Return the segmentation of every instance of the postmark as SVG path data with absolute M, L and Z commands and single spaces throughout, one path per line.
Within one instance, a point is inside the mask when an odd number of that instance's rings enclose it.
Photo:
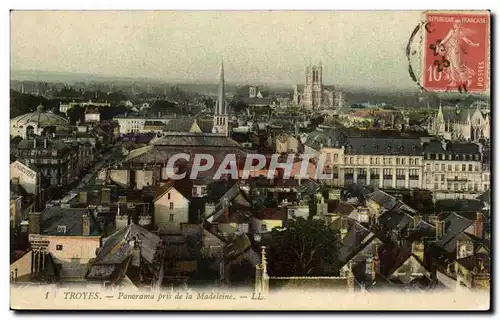
M 489 92 L 490 66 L 490 15 L 488 11 L 467 12 L 426 11 L 423 18 L 423 30 L 424 38 L 422 50 L 422 57 L 421 84 L 426 91 L 438 92 L 484 93 Z

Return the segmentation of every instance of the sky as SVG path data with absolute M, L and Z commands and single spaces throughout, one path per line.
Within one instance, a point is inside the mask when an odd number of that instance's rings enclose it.
M 227 82 L 266 84 L 300 84 L 305 82 L 305 69 L 307 65 L 323 61 L 323 83 L 329 85 L 365 87 L 370 88 L 417 88 L 409 77 L 405 49 L 411 33 L 420 20 L 421 12 L 417 11 L 194 11 L 11 11 L 11 69 L 16 70 L 32 70 L 79 73 L 124 77 L 137 77 L 164 80 L 175 80 L 217 82 L 221 59 L 224 60 L 225 77 Z

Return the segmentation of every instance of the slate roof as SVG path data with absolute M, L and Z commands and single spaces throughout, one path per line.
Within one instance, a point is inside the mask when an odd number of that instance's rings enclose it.
M 33 139 L 28 139 L 20 141 L 17 147 L 19 149 L 29 150 L 34 149 L 44 149 L 59 150 L 68 149 L 68 148 L 67 144 L 63 143 L 63 142 L 47 139 L 47 148 L 44 148 L 44 139 L 42 138 L 36 138 L 37 142 L 36 141 L 37 144 L 35 148 Z
M 392 210 L 382 214 L 378 219 L 380 225 L 381 225 L 383 230 L 395 230 L 402 231 L 413 227 L 414 221 L 413 217 L 408 214 L 403 212 L 399 210 Z
M 339 261 L 344 264 L 348 262 L 355 254 L 363 249 L 370 241 L 362 242 L 366 237 L 372 238 L 376 237 L 367 229 L 360 224 L 353 220 L 347 219 L 343 223 L 347 223 L 348 232 L 342 240 L 342 244 L 339 249 L 338 256 Z
M 399 205 L 401 204 L 396 198 L 380 190 L 375 190 L 375 191 L 366 195 L 366 200 L 370 199 L 371 200 L 380 205 L 385 209 L 387 210 L 391 210 L 395 208 Z
M 423 144 L 423 150 L 425 154 L 480 154 L 479 149 L 479 145 L 472 143 L 448 142 L 446 144 L 446 151 L 443 147 L 443 144 L 439 141 L 434 140 Z
M 148 263 L 152 264 L 158 252 L 161 241 L 159 237 L 153 234 L 140 226 L 132 223 L 126 227 L 116 232 L 107 238 L 103 240 L 103 245 L 99 250 L 95 259 L 91 262 L 91 266 L 86 276 L 87 279 L 107 279 L 111 276 L 116 275 L 117 271 L 127 267 L 124 265 L 131 256 L 133 249 L 133 244 L 129 243 L 135 238 L 139 243 L 141 258 Z
M 477 199 L 485 203 L 490 204 L 491 202 L 491 190 L 489 190 L 483 193 L 479 196 L 475 199 Z
M 454 108 L 452 109 L 443 109 L 443 117 L 446 122 L 450 121 L 451 122 L 459 121 L 462 122 L 468 121 L 467 120 L 468 115 L 471 110 L 469 109 L 458 109 Z M 472 113 L 469 114 L 472 116 Z
M 306 144 L 314 149 L 318 150 L 322 147 L 334 147 L 339 148 L 347 142 L 347 136 L 344 130 L 338 129 L 328 129 L 317 129 L 309 134 L 307 137 Z
M 443 237 L 438 241 L 436 243 L 438 246 L 444 248 L 446 251 L 451 252 L 455 251 L 456 247 L 456 243 L 457 237 L 460 234 L 474 222 L 455 213 L 450 213 L 444 220 L 444 224 Z
M 233 140 L 224 136 L 214 134 L 210 134 L 202 133 L 204 134 L 188 133 L 169 133 L 160 139 L 154 142 L 154 146 L 178 146 L 187 147 L 206 146 L 229 147 L 239 147 L 239 144 Z
M 352 213 L 352 212 L 357 209 L 352 205 L 348 203 L 342 202 L 341 202 L 331 211 L 328 212 L 335 213 L 339 213 L 344 215 L 348 215 Z
M 350 137 L 346 143 L 345 154 L 364 155 L 399 155 L 418 156 L 422 154 L 423 150 L 419 139 L 410 139 L 402 138 L 396 139 L 392 138 L 379 138 L 357 137 Z
M 472 271 L 476 268 L 477 272 L 481 271 L 482 266 L 486 271 L 486 272 L 490 272 L 490 257 L 484 254 L 477 254 L 464 258 L 458 259 L 457 262 L 458 263 L 467 269 L 467 270 Z
M 444 199 L 436 201 L 435 207 L 436 212 L 445 212 L 449 211 L 464 212 L 471 212 L 475 213 L 481 211 L 483 207 L 481 201 L 473 199 Z
M 410 250 L 392 243 L 384 243 L 379 249 L 378 253 L 380 261 L 380 273 L 386 277 L 390 276 L 394 271 L 398 268 L 412 255 Z
M 41 234 L 45 235 L 66 236 L 82 236 L 82 215 L 88 214 L 90 218 L 90 236 L 96 236 L 100 234 L 95 221 L 93 214 L 89 214 L 88 209 L 84 208 L 63 208 L 54 206 L 52 207 L 46 207 L 41 213 Z M 66 234 L 58 230 L 58 226 L 62 226 L 66 226 Z
M 194 122 L 195 121 L 191 118 L 179 118 L 175 119 L 172 119 L 168 121 L 164 128 L 164 131 L 169 132 L 189 132 Z

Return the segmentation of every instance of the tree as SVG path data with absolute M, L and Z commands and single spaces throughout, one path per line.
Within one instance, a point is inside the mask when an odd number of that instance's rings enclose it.
M 314 276 L 325 275 L 335 273 L 338 267 L 337 255 L 340 243 L 340 238 L 338 232 L 332 230 L 327 226 L 323 220 L 309 219 L 305 219 L 300 217 L 295 220 L 290 220 L 285 230 L 273 229 L 271 232 L 272 241 L 270 245 L 269 254 L 269 273 L 273 276 Z
M 230 102 L 229 106 L 231 110 L 238 114 L 239 113 L 245 112 L 248 107 L 248 103 L 247 105 L 246 103 L 241 101 L 236 101 L 234 100 Z
M 76 124 L 77 121 L 83 122 L 85 119 L 85 108 L 81 106 L 77 105 L 68 110 L 67 112 L 67 116 L 71 124 Z

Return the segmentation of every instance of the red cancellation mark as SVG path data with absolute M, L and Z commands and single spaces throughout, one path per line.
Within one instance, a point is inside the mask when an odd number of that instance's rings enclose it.
M 444 92 L 459 92 L 480 93 L 489 91 L 489 55 L 490 46 L 489 42 L 490 34 L 489 30 L 490 20 L 489 13 L 425 12 L 425 20 L 424 37 L 422 83 L 424 88 L 428 91 Z

